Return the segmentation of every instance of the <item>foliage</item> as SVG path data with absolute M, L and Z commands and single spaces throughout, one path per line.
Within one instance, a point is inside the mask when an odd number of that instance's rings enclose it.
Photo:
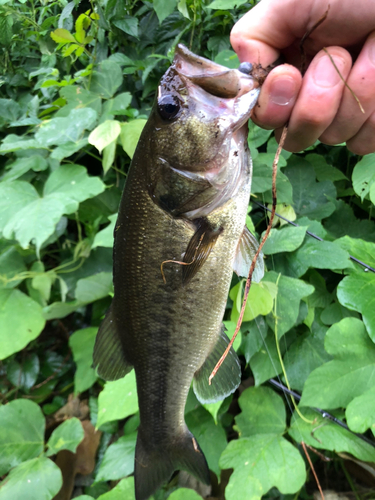
M 77 485 L 74 494 L 83 500 L 133 498 L 134 451 L 139 418 L 134 372 L 115 382 L 103 383 L 91 367 L 96 331 L 112 297 L 112 237 L 119 201 L 133 152 L 149 113 L 158 81 L 171 61 L 175 45 L 181 40 L 200 54 L 233 68 L 239 63 L 229 44 L 230 27 L 253 5 L 242 0 L 191 0 L 145 1 L 115 0 L 56 2 L 0 1 L 0 372 L 0 446 L 0 500 L 9 498 L 52 499 L 62 487 L 63 454 L 72 453 L 85 463 L 80 472 L 89 476 L 83 489 Z M 201 406 L 191 392 L 186 409 L 186 421 L 202 447 L 212 471 L 225 488 L 224 469 L 233 469 L 225 490 L 225 499 L 294 498 L 309 498 L 306 465 L 300 442 L 322 450 L 340 464 L 342 460 L 335 453 L 351 454 L 359 462 L 375 462 L 375 448 L 347 430 L 323 419 L 313 408 L 329 410 L 348 424 L 350 431 L 374 434 L 375 318 L 375 274 L 350 261 L 349 254 L 375 268 L 375 227 L 372 208 L 375 201 L 375 154 L 360 158 L 348 152 L 344 146 L 328 147 L 318 143 L 301 154 L 282 153 L 277 180 L 279 213 L 299 225 L 291 228 L 278 218 L 263 251 L 268 271 L 261 282 L 252 285 L 241 332 L 235 346 L 243 362 L 243 381 L 239 393 L 219 403 Z M 252 125 L 248 136 L 254 162 L 252 198 L 267 204 L 272 201 L 271 178 L 276 142 L 272 134 Z M 233 333 L 241 305 L 244 281 L 233 278 L 225 319 L 228 334 Z M 278 375 L 303 394 L 298 412 L 266 383 Z M 156 494 L 154 500 L 200 498 L 199 494 L 173 483 Z M 251 203 L 248 223 L 260 239 L 266 226 L 265 212 Z M 84 438 L 90 443 L 88 456 L 79 445 Z M 312 232 L 325 241 L 315 240 L 306 233 Z

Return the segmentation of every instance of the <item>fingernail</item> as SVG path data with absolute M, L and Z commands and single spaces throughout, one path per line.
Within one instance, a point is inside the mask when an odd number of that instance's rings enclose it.
M 337 69 L 341 72 L 345 65 L 345 61 L 341 57 L 335 56 L 331 56 L 337 68 L 335 68 L 331 60 L 327 55 L 323 55 L 320 59 L 314 69 L 313 77 L 316 84 L 321 87 L 328 88 L 335 86 L 340 81 L 340 77 Z
M 295 81 L 291 78 L 275 78 L 271 86 L 270 97 L 271 102 L 275 104 L 282 106 L 288 105 L 295 95 L 296 87 Z

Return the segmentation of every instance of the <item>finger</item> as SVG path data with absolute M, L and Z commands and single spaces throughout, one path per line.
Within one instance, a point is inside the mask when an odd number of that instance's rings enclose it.
M 320 51 L 312 61 L 303 78 L 302 86 L 295 105 L 292 111 L 289 123 L 288 132 L 284 147 L 288 151 L 299 151 L 313 144 L 322 134 L 333 120 L 338 110 L 344 89 L 344 84 L 328 55 L 324 51 Z M 351 56 L 346 50 L 340 47 L 329 47 L 328 51 L 344 79 L 348 76 L 351 66 Z M 277 132 L 276 136 L 281 134 Z
M 333 121 L 321 137 L 321 141 L 330 144 L 336 144 L 347 141 L 358 133 L 362 126 L 372 114 L 375 110 L 375 31 L 368 38 L 361 51 L 354 65 L 347 80 L 347 84 L 357 97 L 366 113 L 362 113 L 358 104 L 349 90 L 346 88 L 343 94 L 343 98 L 338 111 Z
M 375 113 L 372 113 L 370 117 L 369 117 L 356 135 L 346 142 L 347 148 L 352 152 L 358 155 L 364 155 L 369 154 L 375 152 Z
M 252 118 L 255 123 L 263 128 L 270 129 L 281 127 L 288 121 L 302 83 L 302 77 L 299 71 L 291 65 L 280 65 L 270 72 L 262 86 L 257 105 L 254 109 Z
M 254 63 L 261 63 L 263 67 L 267 66 L 276 60 L 280 54 L 280 49 L 290 46 L 296 40 L 296 35 L 289 26 L 290 14 L 291 9 L 293 9 L 293 16 L 296 21 L 296 25 L 303 25 L 305 22 L 306 12 L 310 9 L 305 9 L 300 13 L 305 15 L 296 15 L 296 9 L 300 10 L 297 4 L 301 3 L 294 0 L 285 0 L 282 2 L 271 0 L 263 0 L 236 23 L 231 32 L 230 40 L 233 48 L 238 55 L 240 61 L 246 61 Z

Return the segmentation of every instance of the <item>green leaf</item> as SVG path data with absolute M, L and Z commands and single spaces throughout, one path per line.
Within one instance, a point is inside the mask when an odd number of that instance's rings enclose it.
M 337 453 L 346 452 L 365 462 L 375 462 L 375 449 L 369 444 L 365 442 L 347 430 L 322 417 L 317 413 L 309 409 L 302 408 L 303 416 L 311 422 L 304 421 L 295 413 L 293 416 L 292 424 L 288 432 L 291 437 L 298 442 L 304 441 L 308 445 L 320 449 L 333 451 Z
M 229 10 L 234 9 L 239 6 L 247 2 L 245 1 L 247 0 L 214 0 L 212 3 L 207 6 L 208 8 L 220 10 Z
M 78 109 L 72 109 L 67 117 L 59 117 L 44 121 L 35 134 L 35 138 L 41 146 L 48 147 L 52 145 L 59 145 L 70 143 L 76 143 L 83 138 L 83 134 L 85 130 L 91 130 L 94 126 L 97 119 L 97 114 L 95 110 L 89 107 Z
M 272 133 L 272 130 L 263 129 L 258 126 L 250 120 L 249 123 L 249 130 L 248 141 L 251 152 L 254 158 L 254 151 L 256 154 L 256 148 L 264 144 L 268 139 Z
M 0 484 L 0 500 L 18 499 L 39 500 L 51 500 L 59 491 L 62 485 L 62 476 L 59 467 L 48 458 L 41 456 L 41 457 L 30 460 L 19 465 L 11 471 L 7 478 Z
M 332 357 L 324 350 L 324 340 L 327 329 L 316 322 L 312 324 L 312 332 L 305 333 L 297 338 L 290 346 L 284 356 L 284 362 L 285 368 L 288 378 L 290 384 L 295 390 L 302 391 L 305 381 L 313 370 L 332 359 Z
M 318 181 L 323 181 L 327 180 L 331 181 L 348 180 L 346 176 L 338 169 L 328 164 L 324 156 L 320 154 L 308 154 L 305 158 L 313 167 Z
M 103 459 L 101 463 L 96 477 L 96 481 L 102 481 L 117 480 L 134 473 L 134 461 L 136 440 L 137 434 L 132 432 L 132 434 L 120 437 L 117 441 L 109 446 L 105 452 Z
M 254 162 L 252 185 L 252 193 L 263 193 L 263 200 L 268 203 L 272 203 L 272 163 L 268 165 L 257 159 Z M 276 180 L 277 186 L 277 197 L 278 203 L 284 203 L 288 205 L 293 204 L 292 191 L 292 187 L 291 183 L 284 173 L 278 171 Z
M 108 60 L 104 60 L 99 66 L 99 71 L 93 71 L 90 89 L 92 93 L 96 94 L 105 99 L 108 99 L 112 97 L 118 88 L 122 85 L 123 79 L 121 68 L 119 65 L 114 62 Z
M 138 410 L 138 400 L 136 388 L 135 374 L 134 370 L 123 378 L 116 381 L 106 383 L 103 390 L 99 393 L 98 403 L 99 407 L 98 414 L 97 428 L 107 422 L 115 420 L 123 419 L 137 412 Z
M 7 473 L 10 469 L 25 461 L 36 457 L 42 453 L 44 443 L 45 421 L 44 417 L 40 408 L 37 404 L 29 400 L 23 399 L 18 399 L 0 407 L 0 475 L 2 476 Z M 4 489 L 0 488 L 0 499 L 2 490 Z
M 366 155 L 355 165 L 352 176 L 353 187 L 355 192 L 360 196 L 362 201 L 369 194 L 370 190 L 375 183 L 375 153 Z
M 329 218 L 325 220 L 325 227 L 333 238 L 338 238 L 347 235 L 353 238 L 361 238 L 368 241 L 375 241 L 375 224 L 373 221 L 366 219 L 357 219 L 355 216 L 352 208 L 342 200 L 335 201 L 336 209 L 334 213 Z
M 320 241 L 314 239 L 307 235 L 303 244 L 293 253 L 286 256 L 288 267 L 288 273 L 296 277 L 303 276 L 309 268 L 326 269 L 344 269 L 351 266 L 349 253 L 341 248 L 336 242 Z
M 370 272 L 366 273 L 362 271 L 355 271 L 340 282 L 337 288 L 337 296 L 340 303 L 344 306 L 351 310 L 357 311 L 363 315 L 363 321 L 372 340 L 375 341 L 375 274 Z
M 285 430 L 286 413 L 284 403 L 281 397 L 269 388 L 265 387 L 250 387 L 242 393 L 238 401 L 239 405 L 241 409 L 241 413 L 235 417 L 236 425 L 235 429 L 239 432 L 240 438 L 252 436 L 258 434 L 283 434 Z
M 159 20 L 160 25 L 161 24 L 165 18 L 169 16 L 174 10 L 175 9 L 177 4 L 177 0 L 154 0 L 153 5 L 153 7 L 156 13 Z
M 99 496 L 97 500 L 135 500 L 134 487 L 134 477 L 130 477 L 124 479 L 117 484 L 112 490 Z
M 269 331 L 266 337 L 262 341 L 262 346 L 260 350 L 252 356 L 249 363 L 254 376 L 256 386 L 258 386 L 276 375 L 280 374 L 282 370 L 276 347 L 275 337 L 272 331 Z
M 276 315 L 278 319 L 277 324 L 277 334 L 279 339 L 289 330 L 294 326 L 297 320 L 299 311 L 300 300 L 312 294 L 314 290 L 313 286 L 305 283 L 304 281 L 276 274 L 275 272 L 270 272 L 266 274 L 264 279 L 278 284 L 277 303 Z M 275 329 L 275 319 L 273 315 L 269 315 L 267 319 L 269 324 L 274 331 Z
M 240 63 L 240 62 L 237 55 L 234 51 L 230 50 L 222 50 L 217 54 L 215 58 L 215 62 L 229 68 L 233 69 L 237 69 Z
M 77 300 L 82 303 L 87 303 L 92 302 L 101 298 L 108 296 L 111 292 L 113 288 L 112 283 L 112 273 L 106 272 L 101 272 L 85 278 L 78 280 L 76 289 L 75 294 Z
M 23 357 L 21 365 L 14 358 L 7 366 L 7 378 L 15 387 L 19 387 L 26 390 L 31 388 L 35 384 L 39 371 L 40 367 L 39 360 L 38 356 L 34 353 L 28 353 Z
M 273 434 L 258 434 L 253 436 L 231 441 L 220 458 L 220 466 L 225 469 L 233 468 L 234 472 L 231 477 L 225 491 L 227 500 L 237 500 L 241 498 L 260 500 L 272 487 L 276 487 L 282 494 L 294 493 L 300 490 L 306 479 L 306 474 L 304 462 L 298 450 L 290 443 L 281 436 Z
M 220 476 L 219 457 L 224 450 L 227 444 L 226 434 L 223 428 L 220 424 L 215 424 L 214 420 L 210 413 L 201 406 L 189 413 L 185 417 L 186 423 L 189 429 L 197 440 L 206 458 L 210 470 L 212 470 L 219 478 Z
M 346 411 L 346 418 L 348 426 L 353 432 L 362 433 L 366 432 L 370 427 L 375 435 L 375 387 L 371 387 L 368 391 L 364 392 L 362 395 L 355 398 L 348 404 Z
M 323 310 L 320 316 L 321 321 L 326 325 L 330 326 L 341 321 L 343 319 L 347 317 L 354 317 L 359 318 L 359 315 L 357 313 L 346 308 L 337 302 L 330 304 L 327 308 Z
M 68 204 L 72 200 L 75 202 L 81 202 L 89 198 L 96 196 L 105 190 L 105 184 L 97 177 L 89 177 L 86 168 L 82 166 L 73 164 L 63 165 L 54 171 L 47 180 L 44 187 L 44 196 L 48 195 L 63 194 L 65 198 L 69 200 Z
M 117 218 L 117 213 L 112 215 L 108 216 L 110 223 L 106 228 L 98 232 L 95 236 L 92 248 L 99 247 L 97 246 L 112 248 L 114 241 L 113 235 Z
M 300 247 L 305 237 L 306 231 L 306 227 L 286 227 L 281 229 L 272 229 L 264 245 L 262 250 L 265 255 L 269 255 L 282 252 L 291 252 L 295 250 Z
M 361 260 L 371 267 L 375 267 L 375 244 L 370 242 L 345 236 L 337 240 L 336 242 L 340 247 L 348 252 L 357 259 Z M 355 266 L 355 269 L 362 270 L 362 268 Z
M 79 109 L 88 107 L 93 109 L 97 114 L 97 116 L 100 116 L 102 111 L 101 98 L 96 94 L 85 89 L 79 85 L 70 85 L 65 87 L 60 90 L 60 94 L 68 103 L 56 112 L 55 117 L 67 117 L 73 109 Z
M 40 305 L 19 290 L 15 289 L 13 290 L 0 290 L 0 359 L 4 359 L 16 352 L 24 348 L 28 343 L 36 338 L 40 334 L 44 327 L 45 323 Z
M 37 172 L 47 169 L 48 164 L 45 158 L 40 155 L 36 154 L 31 156 L 27 158 L 20 158 L 11 164 L 7 166 L 8 170 L 3 176 L 1 180 L 4 181 L 10 181 L 15 180 L 23 175 L 30 170 L 33 170 Z
M 100 154 L 104 148 L 110 144 L 115 142 L 117 138 L 121 132 L 121 125 L 119 121 L 113 120 L 107 120 L 103 123 L 102 123 L 91 132 L 88 139 L 89 143 L 93 145 L 98 149 Z
M 73 357 L 77 367 L 74 377 L 74 387 L 75 393 L 80 393 L 85 391 L 91 387 L 96 382 L 97 378 L 95 371 L 92 367 L 92 359 L 96 335 L 97 333 L 97 328 L 93 327 L 85 328 L 77 331 L 72 334 L 69 339 L 69 345 L 73 353 Z
M 48 449 L 47 456 L 51 456 L 56 454 L 62 450 L 69 450 L 70 452 L 75 453 L 78 446 L 84 437 L 84 431 L 81 423 L 79 419 L 75 417 L 72 417 L 60 424 L 52 433 L 47 443 Z
M 54 30 L 50 35 L 53 40 L 57 43 L 68 43 L 72 42 L 75 43 L 76 41 L 75 37 L 67 30 L 62 28 L 57 28 L 59 29 Z
M 0 185 L 0 229 L 2 232 L 4 228 L 13 215 L 24 207 L 28 205 L 38 198 L 38 194 L 34 187 L 27 182 L 21 181 L 12 181 L 14 182 L 2 183 Z
M 191 489 L 185 488 L 180 488 L 177 490 L 173 491 L 171 495 L 169 495 L 168 499 L 171 500 L 202 500 L 202 497 L 195 491 Z
M 115 115 L 125 115 L 128 108 L 131 103 L 132 97 L 131 93 L 129 92 L 123 92 L 123 93 L 116 95 L 112 103 L 112 113 Z
M 23 259 L 18 252 L 14 246 L 9 247 L 5 248 L 5 250 L 1 252 L 0 257 L 0 289 L 8 289 L 16 287 L 22 280 L 22 274 L 20 279 L 16 279 L 20 274 L 27 270 Z
M 360 395 L 373 386 L 373 380 L 375 376 L 375 346 L 368 336 L 363 324 L 360 320 L 353 318 L 346 318 L 334 325 L 327 331 L 325 342 L 325 350 L 336 359 L 324 364 L 312 372 L 306 381 L 300 405 L 332 409 L 346 406 L 353 398 Z
M 332 198 L 336 198 L 336 190 L 332 181 L 324 181 L 317 183 L 315 180 L 315 173 L 311 164 L 302 158 L 292 155 L 288 161 L 288 166 L 284 171 L 293 187 L 293 191 L 294 209 L 299 216 L 306 216 L 312 219 L 320 220 L 327 217 L 333 213 L 335 209 L 335 205 L 328 199 Z
M 273 296 L 266 281 L 258 283 L 253 282 L 250 289 L 245 309 L 243 320 L 246 321 L 250 321 L 260 315 L 266 315 L 272 310 L 273 304 Z M 233 307 L 231 317 L 231 321 L 236 323 L 242 306 L 244 284 L 245 280 L 243 280 L 235 286 L 230 292 L 230 297 L 233 301 Z
M 143 129 L 147 121 L 148 120 L 142 119 L 136 119 L 129 122 L 121 124 L 121 131 L 120 138 L 122 146 L 124 150 L 129 156 L 131 159 L 133 156 L 138 142 Z
M 118 28 L 124 32 L 136 38 L 138 38 L 138 22 L 139 22 L 138 18 L 124 15 L 121 19 L 117 19 L 113 21 L 113 24 Z

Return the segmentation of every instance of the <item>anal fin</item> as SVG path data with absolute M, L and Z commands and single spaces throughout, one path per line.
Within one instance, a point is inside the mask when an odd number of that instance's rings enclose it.
M 237 247 L 233 268 L 234 272 L 239 276 L 244 277 L 248 276 L 252 261 L 259 247 L 259 244 L 256 239 L 246 226 L 245 226 Z M 264 275 L 264 266 L 263 253 L 261 252 L 258 257 L 255 266 L 252 279 L 255 282 L 259 282 Z
M 222 228 L 213 229 L 205 219 L 201 219 L 198 223 L 198 227 L 196 231 L 189 242 L 183 261 L 185 264 L 182 271 L 183 283 L 185 285 L 196 275 L 206 261 L 214 247 L 218 237 L 222 232 Z
M 131 371 L 133 367 L 125 358 L 118 330 L 113 317 L 112 306 L 108 311 L 100 326 L 96 339 L 93 356 L 94 366 L 97 370 L 99 376 L 106 380 L 116 380 L 121 378 Z
M 195 373 L 193 381 L 193 389 L 197 398 L 202 404 L 213 403 L 222 400 L 234 392 L 238 387 L 241 381 L 241 369 L 239 360 L 237 355 L 232 347 L 227 356 L 212 380 L 210 386 L 208 382 L 210 374 L 223 354 L 229 343 L 229 341 L 223 325 L 218 340 L 214 348 L 205 361 L 199 370 Z

